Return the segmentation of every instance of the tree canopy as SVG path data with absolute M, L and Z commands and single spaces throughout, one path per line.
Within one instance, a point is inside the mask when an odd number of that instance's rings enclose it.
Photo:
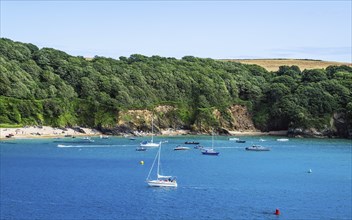
M 352 68 L 347 66 L 331 66 L 325 69 L 301 70 L 296 66 L 281 66 L 277 72 L 269 72 L 259 66 L 186 56 L 180 59 L 155 56 L 149 57 L 135 53 L 129 57 L 122 57 L 115 59 L 96 56 L 92 59 L 72 56 L 56 49 L 46 48 L 40 49 L 34 45 L 13 41 L 9 39 L 0 38 L 0 123 L 35 124 L 46 124 L 56 126 L 62 126 L 79 124 L 94 127 L 114 126 L 119 111 L 131 109 L 149 109 L 163 103 L 170 103 L 179 108 L 172 117 L 180 117 L 186 127 L 199 122 L 217 125 L 212 109 L 224 109 L 236 104 L 247 105 L 257 127 L 263 130 L 287 129 L 291 127 L 322 127 L 329 123 L 328 119 L 334 112 L 344 112 L 351 119 L 352 91 Z

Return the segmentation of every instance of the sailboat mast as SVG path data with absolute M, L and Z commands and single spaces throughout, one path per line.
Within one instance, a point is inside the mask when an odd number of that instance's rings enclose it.
M 158 155 L 158 160 L 157 173 L 157 179 L 159 176 L 160 162 L 161 146 L 161 143 L 160 143 Z
M 153 136 L 154 132 L 153 131 L 154 131 L 153 127 L 154 128 L 153 120 L 153 116 L 152 114 L 152 138 L 151 142 L 153 143 Z
M 213 128 L 212 131 L 212 148 L 213 150 L 214 137 Z

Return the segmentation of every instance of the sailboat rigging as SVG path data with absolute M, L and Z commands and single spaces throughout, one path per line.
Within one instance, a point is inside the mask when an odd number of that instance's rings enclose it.
M 159 144 L 159 149 L 154 160 L 151 168 L 148 174 L 146 181 L 147 182 L 149 186 L 156 187 L 177 187 L 177 183 L 176 178 L 172 176 L 168 176 L 162 175 L 160 173 L 160 167 L 161 145 L 161 141 Z M 150 179 L 151 173 L 154 167 L 156 160 L 157 162 L 157 173 L 156 177 L 158 177 L 154 180 Z
M 203 151 L 201 151 L 203 155 L 212 155 L 216 156 L 220 153 L 214 150 L 214 134 L 212 129 L 212 147 L 210 148 L 205 148 L 201 150 Z
M 158 143 L 154 143 L 153 141 L 154 131 L 153 116 L 152 119 L 152 137 L 150 142 L 146 141 L 141 142 L 140 144 L 140 148 L 151 147 L 159 147 L 160 144 Z

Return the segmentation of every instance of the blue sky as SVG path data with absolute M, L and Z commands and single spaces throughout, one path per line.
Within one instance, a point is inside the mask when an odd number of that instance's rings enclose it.
M 49 47 L 58 49 L 73 55 L 92 57 L 96 55 L 115 58 L 122 56 L 129 56 L 136 53 L 148 56 L 156 55 L 179 58 L 188 55 L 218 59 L 233 58 L 292 58 L 352 62 L 351 47 L 351 19 L 352 1 L 173 1 L 7 1 L 1 0 L 1 37 L 9 38 L 16 41 L 32 43 L 40 47 Z

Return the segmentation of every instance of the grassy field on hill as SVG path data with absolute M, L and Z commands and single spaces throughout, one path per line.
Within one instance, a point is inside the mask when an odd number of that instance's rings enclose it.
M 324 69 L 329 66 L 334 65 L 338 66 L 345 65 L 352 67 L 352 63 L 335 62 L 331 61 L 314 60 L 298 59 L 227 59 L 224 61 L 238 62 L 244 64 L 256 64 L 263 67 L 264 68 L 269 71 L 278 71 L 280 65 L 281 66 L 285 66 L 283 65 L 290 66 L 295 65 L 299 67 L 301 70 L 308 69 Z

